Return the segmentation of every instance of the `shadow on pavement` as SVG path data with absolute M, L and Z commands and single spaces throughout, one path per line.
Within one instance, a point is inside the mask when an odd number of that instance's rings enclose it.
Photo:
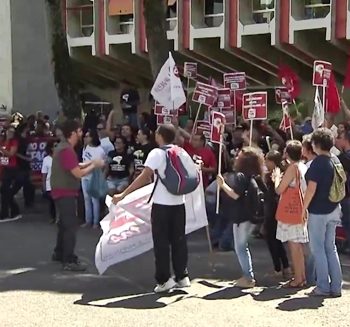
M 321 307 L 323 307 L 324 298 L 316 297 L 302 297 L 298 298 L 295 298 L 286 300 L 281 303 L 277 306 L 277 309 L 283 311 L 293 311 L 309 309 L 317 309 Z

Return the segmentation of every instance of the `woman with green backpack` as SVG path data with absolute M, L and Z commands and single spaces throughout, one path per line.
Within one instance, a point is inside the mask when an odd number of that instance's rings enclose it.
M 307 188 L 305 195 L 303 211 L 306 218 L 308 215 L 308 225 L 311 251 L 315 259 L 316 273 L 317 278 L 316 287 L 310 294 L 312 296 L 324 296 L 341 297 L 342 275 L 341 267 L 335 243 L 335 238 L 336 226 L 340 223 L 341 209 L 339 204 L 345 195 L 345 188 L 346 176 L 343 168 L 338 158 L 329 153 L 334 144 L 334 138 L 332 132 L 325 128 L 319 128 L 313 134 L 311 140 L 314 151 L 317 155 L 306 174 Z

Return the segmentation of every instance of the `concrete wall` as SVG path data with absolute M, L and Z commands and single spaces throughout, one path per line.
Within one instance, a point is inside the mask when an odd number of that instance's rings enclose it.
M 51 61 L 51 52 L 46 15 L 45 0 L 11 0 L 12 52 L 13 97 L 13 109 L 28 114 L 40 110 L 54 117 L 54 113 L 58 110 L 59 104 L 56 90 L 54 85 L 53 72 Z
M 12 60 L 11 37 L 11 23 L 10 4 L 10 0 L 1 0 L 0 3 L 0 108 L 2 105 L 6 106 L 9 111 L 12 109 L 12 98 L 13 100 L 12 91 Z

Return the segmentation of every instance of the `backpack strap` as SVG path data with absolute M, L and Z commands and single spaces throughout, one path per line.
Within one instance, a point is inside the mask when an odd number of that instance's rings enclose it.
M 155 183 L 151 194 L 147 203 L 151 203 L 150 202 L 154 194 L 156 188 L 158 184 L 160 178 L 157 172 L 156 173 L 157 177 Z

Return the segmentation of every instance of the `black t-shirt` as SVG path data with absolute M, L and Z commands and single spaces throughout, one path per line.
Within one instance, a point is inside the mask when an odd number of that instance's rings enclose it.
M 346 191 L 346 197 L 349 197 L 350 195 L 350 190 L 349 186 L 350 186 L 349 182 L 350 178 L 350 151 L 345 151 L 347 152 L 341 153 L 338 157 L 339 159 L 342 164 L 347 176 Z
M 108 153 L 108 157 L 109 175 L 111 177 L 120 179 L 125 178 L 130 176 L 129 170 L 133 162 L 133 158 L 131 156 L 124 152 L 125 153 L 119 153 L 116 151 L 112 151 Z
M 137 145 L 135 141 L 133 140 L 129 141 L 126 141 L 126 151 L 128 155 L 133 155 L 133 154 L 136 149 Z
M 27 151 L 28 143 L 26 139 L 22 137 L 21 136 L 18 140 L 18 146 L 17 153 L 23 156 L 27 157 Z M 30 170 L 30 161 L 25 160 L 19 157 L 17 157 L 18 167 L 21 168 L 19 169 L 24 171 Z
M 305 176 L 306 182 L 312 181 L 318 184 L 317 186 L 315 194 L 310 204 L 309 208 L 309 212 L 313 214 L 328 214 L 334 211 L 337 206 L 337 203 L 334 203 L 329 200 L 330 189 L 333 182 L 334 172 L 334 168 L 330 157 L 323 155 L 318 155 L 312 162 Z
M 141 170 L 144 168 L 144 164 L 147 158 L 149 153 L 154 149 L 154 146 L 152 144 L 148 143 L 149 144 L 141 145 L 137 145 L 135 150 L 133 153 L 133 158 L 134 166 L 135 170 Z
M 233 189 L 236 194 L 241 195 L 236 201 L 230 197 L 223 191 L 221 191 L 221 204 L 220 208 L 224 216 L 232 220 L 234 224 L 242 223 L 250 219 L 243 213 L 245 212 L 244 205 L 244 200 L 243 196 L 249 185 L 250 179 L 243 174 L 234 172 L 229 174 L 225 179 L 227 184 Z
M 124 113 L 137 113 L 137 107 L 140 101 L 140 99 L 138 91 L 134 89 L 124 89 L 121 93 L 120 99 L 121 107 Z

